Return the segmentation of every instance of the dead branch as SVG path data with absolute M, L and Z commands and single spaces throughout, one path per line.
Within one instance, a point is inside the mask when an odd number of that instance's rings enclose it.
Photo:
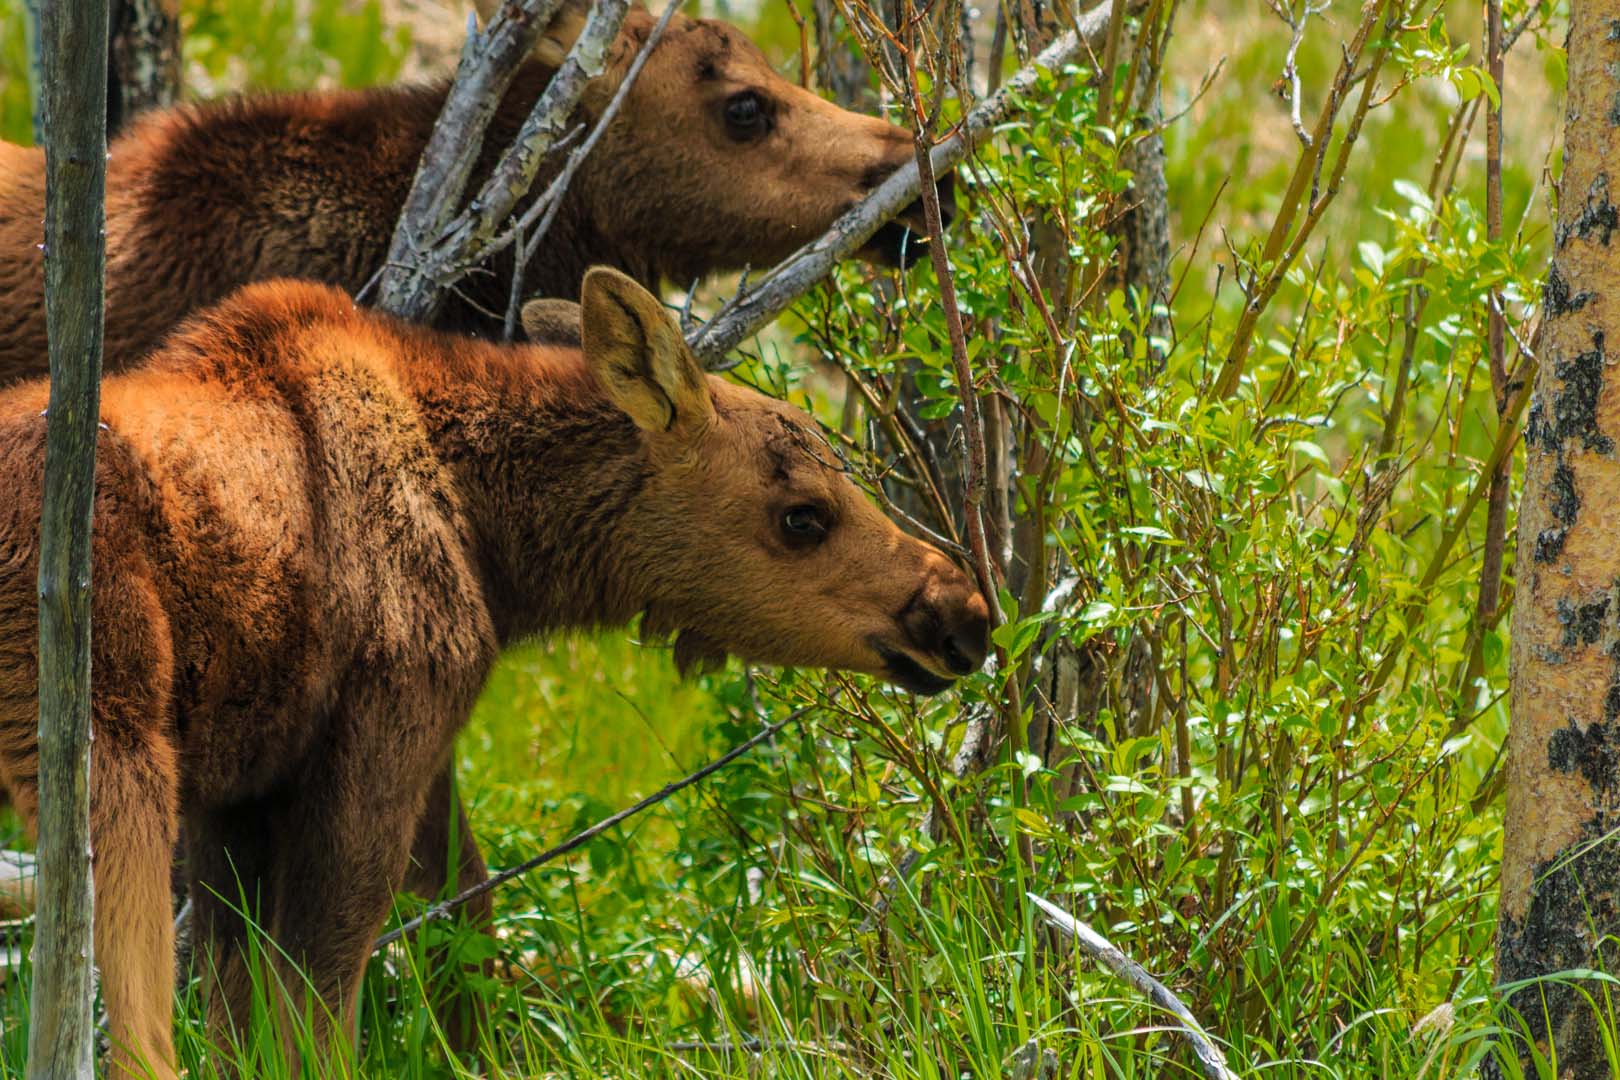
M 590 134 L 585 141 L 571 152 L 564 165 L 540 198 L 536 199 L 509 231 L 490 245 L 485 254 L 491 254 L 515 242 L 517 247 L 504 330 L 504 340 L 512 341 L 522 300 L 522 284 L 527 263 L 533 258 L 548 233 L 577 170 L 609 127 L 671 19 L 680 5 L 680 0 L 670 0 Z
M 379 285 L 379 308 L 418 321 L 433 313 L 445 288 L 428 256 L 452 222 L 482 148 L 485 131 L 524 57 L 529 54 L 562 0 L 515 0 L 504 5 L 481 33 L 471 17 L 456 76 L 421 159 L 392 240 Z
M 1201 1073 L 1210 1080 L 1238 1080 L 1227 1065 L 1223 1053 L 1213 1042 L 1185 1004 L 1171 991 L 1106 939 L 1059 907 L 1031 892 L 1025 896 L 1039 908 L 1049 923 L 1078 944 L 1086 954 L 1113 974 L 1176 1018 L 1180 1032 L 1197 1058 Z
M 747 288 L 742 289 L 710 320 L 686 338 L 699 359 L 711 369 L 722 369 L 725 354 L 771 320 L 869 240 L 880 227 L 917 199 L 922 191 L 921 173 L 914 162 L 898 170 L 862 201 L 836 221 L 825 234 L 804 247 Z M 1015 109 L 1017 98 L 1031 90 L 1041 69 L 1056 70 L 1077 59 L 1085 48 L 1093 50 L 1104 41 L 1115 0 L 1078 16 L 1075 29 L 1064 34 L 995 92 L 968 112 L 951 135 L 933 146 L 930 158 L 935 173 L 947 172 L 967 157 L 977 144 Z
M 517 865 L 500 872 L 442 902 L 432 905 L 421 915 L 382 935 L 375 943 L 374 949 L 380 949 L 419 929 L 430 922 L 444 919 L 454 910 L 471 900 L 570 852 L 613 827 L 721 770 L 808 713 L 809 707 L 801 707 L 781 720 L 766 727 L 722 756 L 680 779 L 667 784 L 656 792 L 576 833 L 561 843 Z
M 481 190 L 428 250 L 420 251 L 417 272 L 431 283 L 440 283 L 439 294 L 498 248 L 492 242 L 500 225 L 512 214 L 518 201 L 527 193 L 547 156 L 567 141 L 571 119 L 587 83 L 604 72 L 607 49 L 617 37 L 630 0 L 597 0 L 582 32 Z M 611 118 L 605 115 L 598 125 L 599 132 Z

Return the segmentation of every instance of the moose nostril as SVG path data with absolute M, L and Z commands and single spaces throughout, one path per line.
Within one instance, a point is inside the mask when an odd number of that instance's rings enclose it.
M 857 179 L 858 188 L 864 192 L 868 192 L 876 188 L 895 171 L 895 166 L 891 163 L 877 163 L 867 168 Z
M 982 664 L 985 653 L 982 643 L 973 643 L 965 641 L 960 635 L 951 634 L 946 636 L 942 644 L 942 657 L 950 671 L 958 675 L 965 675 L 977 670 Z

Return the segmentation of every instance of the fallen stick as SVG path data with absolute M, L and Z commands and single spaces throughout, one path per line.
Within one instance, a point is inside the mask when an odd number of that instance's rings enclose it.
M 1222 1052 L 1210 1039 L 1191 1012 L 1179 998 L 1138 964 L 1096 932 L 1061 908 L 1033 893 L 1026 893 L 1026 897 L 1040 909 L 1048 922 L 1077 943 L 1085 953 L 1127 984 L 1176 1018 L 1180 1032 L 1198 1060 L 1201 1072 L 1210 1080 L 1237 1080 L 1236 1074 L 1229 1069 Z
M 803 247 L 756 282 L 749 282 L 709 320 L 687 336 L 687 342 L 703 365 L 720 370 L 729 351 L 764 326 L 869 240 L 881 226 L 919 198 L 922 180 L 916 161 L 897 170 L 863 200 L 837 220 L 825 234 Z M 1041 69 L 1058 70 L 1104 39 L 1116 0 L 1112 0 L 1078 16 L 1075 28 L 1061 36 L 996 91 L 971 109 L 948 137 L 933 146 L 930 158 L 935 175 L 947 173 L 970 154 L 976 145 L 1013 111 L 1017 97 L 1033 88 Z
M 809 707 L 795 710 L 783 719 L 762 729 L 750 738 L 691 774 L 667 784 L 657 792 L 571 836 L 560 844 L 428 908 L 423 914 L 382 935 L 374 944 L 374 952 L 433 921 L 446 918 L 449 913 L 472 899 L 563 855 L 569 853 L 600 834 L 720 770 L 762 743 L 767 741 L 808 712 Z

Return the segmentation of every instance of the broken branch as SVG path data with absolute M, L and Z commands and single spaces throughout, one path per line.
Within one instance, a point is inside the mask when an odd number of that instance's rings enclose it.
M 1078 944 L 1084 952 L 1114 975 L 1176 1018 L 1180 1032 L 1198 1060 L 1200 1070 L 1208 1080 L 1238 1080 L 1227 1065 L 1223 1053 L 1212 1041 L 1188 1008 L 1178 997 L 1143 968 L 1091 928 L 1054 904 L 1033 893 L 1026 893 L 1026 897 L 1039 908 L 1049 923 Z

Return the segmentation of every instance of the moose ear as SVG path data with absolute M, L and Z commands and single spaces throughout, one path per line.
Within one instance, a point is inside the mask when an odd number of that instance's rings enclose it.
M 705 424 L 712 416 L 714 407 L 703 371 L 685 343 L 674 320 L 659 300 L 626 275 L 607 267 L 595 267 L 587 273 L 582 288 L 581 313 L 582 344 L 587 364 L 592 368 L 612 401 L 646 431 L 659 432 Z
M 533 55 L 543 63 L 554 68 L 560 66 L 582 31 L 590 11 L 590 0 L 563 0 L 534 47 Z M 480 21 L 486 27 L 504 0 L 474 0 Z
M 578 303 L 560 299 L 545 298 L 530 301 L 522 307 L 521 320 L 527 340 L 535 344 L 568 346 L 578 348 L 581 344 L 581 308 Z

